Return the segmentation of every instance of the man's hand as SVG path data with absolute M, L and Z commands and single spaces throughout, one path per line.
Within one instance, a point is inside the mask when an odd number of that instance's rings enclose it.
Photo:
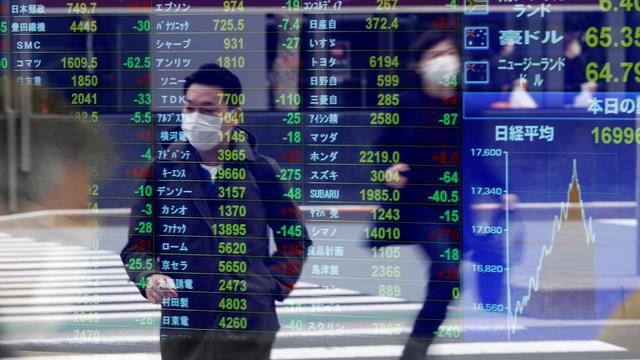
M 409 179 L 399 173 L 405 172 L 410 170 L 410 167 L 405 163 L 396 163 L 390 167 L 385 170 L 385 178 L 391 180 L 386 181 L 386 185 L 393 188 L 398 189 L 404 188 Z
M 161 274 L 153 274 L 147 279 L 146 296 L 148 301 L 154 304 L 158 304 L 162 303 L 162 298 L 173 298 L 178 296 L 176 287 L 174 281 L 168 276 Z

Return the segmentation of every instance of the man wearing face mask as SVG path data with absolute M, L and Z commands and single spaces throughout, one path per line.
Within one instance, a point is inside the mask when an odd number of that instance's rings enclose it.
M 445 33 L 427 33 L 419 39 L 414 46 L 415 59 L 414 66 L 417 79 L 415 89 L 404 93 L 401 97 L 399 113 L 402 127 L 388 129 L 379 140 L 380 150 L 392 150 L 400 152 L 401 163 L 394 164 L 386 170 L 388 181 L 386 185 L 393 189 L 400 189 L 400 199 L 424 199 L 427 195 L 419 192 L 421 188 L 409 185 L 425 183 L 425 179 L 434 178 L 427 173 L 434 171 L 428 166 L 410 166 L 409 164 L 425 164 L 425 159 L 430 157 L 430 150 L 424 146 L 434 146 L 459 143 L 457 131 L 445 132 L 440 130 L 434 131 L 429 128 L 436 126 L 443 113 L 455 111 L 456 107 L 452 103 L 452 97 L 456 95 L 455 78 L 460 72 L 460 59 L 458 53 L 456 37 Z M 425 302 L 415 321 L 414 326 L 401 358 L 402 360 L 425 359 L 427 349 L 446 314 L 448 304 L 452 297 L 452 290 L 458 284 L 443 282 L 437 275 L 438 269 L 434 263 L 450 244 L 435 243 L 425 235 L 436 230 L 425 224 L 415 224 L 433 216 L 428 206 L 412 205 L 382 204 L 382 208 L 399 209 L 405 223 L 393 223 L 394 227 L 400 228 L 402 236 L 398 241 L 391 241 L 387 244 L 371 242 L 371 246 L 418 244 L 427 260 L 429 268 L 429 281 Z M 378 226 L 389 226 L 389 223 L 382 223 Z
M 171 144 L 154 159 L 151 165 L 154 176 L 147 184 L 153 186 L 155 199 L 144 198 L 136 202 L 132 208 L 128 242 L 121 255 L 129 276 L 149 302 L 162 305 L 161 328 L 161 359 L 268 359 L 278 326 L 274 300 L 282 301 L 292 289 L 299 275 L 309 245 L 302 221 L 296 216 L 283 215 L 282 209 L 297 209 L 297 205 L 280 195 L 289 192 L 290 186 L 275 178 L 281 172 L 274 160 L 259 153 L 253 135 L 238 126 L 244 122 L 244 115 L 239 105 L 242 97 L 241 84 L 235 75 L 215 64 L 206 64 L 185 80 L 185 97 L 181 127 L 188 142 Z M 298 229 L 297 236 L 277 235 L 282 226 Z M 276 250 L 272 255 L 269 251 L 269 229 L 273 230 Z M 153 232 L 140 232 L 141 223 L 153 223 Z M 169 189 L 180 190 L 182 195 L 169 195 Z

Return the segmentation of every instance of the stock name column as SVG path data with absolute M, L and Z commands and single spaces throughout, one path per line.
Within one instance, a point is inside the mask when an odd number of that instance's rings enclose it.
M 155 140 L 159 142 L 155 171 L 157 204 L 154 209 L 159 216 L 155 249 L 159 258 L 159 271 L 173 278 L 179 295 L 175 298 L 162 298 L 163 311 L 160 324 L 163 336 L 204 336 L 204 331 L 241 330 L 253 327 L 256 317 L 251 320 L 242 313 L 254 310 L 254 304 L 247 293 L 254 290 L 253 283 L 242 276 L 251 271 L 248 265 L 251 239 L 246 238 L 250 224 L 249 218 L 255 214 L 247 197 L 248 169 L 241 164 L 247 159 L 247 154 L 235 146 L 247 141 L 246 133 L 229 131 L 221 132 L 218 140 L 228 142 L 231 147 L 218 153 L 215 159 L 224 165 L 216 169 L 202 167 L 200 155 L 195 147 L 189 145 L 187 137 L 180 127 L 186 117 L 181 111 L 186 102 L 185 79 L 205 64 L 216 63 L 237 75 L 251 64 L 243 52 L 252 44 L 246 33 L 252 28 L 242 1 L 217 1 L 209 3 L 198 1 L 156 2 L 154 6 L 153 31 L 154 100 L 156 105 L 158 129 Z M 238 106 L 243 106 L 248 95 L 232 93 L 227 90 L 207 105 L 211 108 L 231 110 Z M 244 113 L 221 112 L 204 108 L 192 108 L 189 113 L 220 117 L 226 123 L 233 121 L 242 126 L 246 125 Z
M 339 279 L 347 279 L 351 274 L 344 272 L 344 261 L 349 254 L 345 231 L 339 225 L 344 216 L 339 206 L 345 203 L 345 192 L 341 185 L 347 181 L 348 176 L 345 171 L 349 150 L 340 146 L 348 135 L 344 133 L 345 114 L 340 112 L 346 99 L 340 95 L 340 87 L 344 85 L 342 81 L 350 72 L 349 55 L 345 50 L 346 40 L 339 34 L 345 23 L 341 21 L 341 14 L 344 10 L 342 1 L 305 1 L 294 3 L 302 13 L 302 35 L 300 39 L 301 62 L 302 70 L 301 86 L 304 132 L 304 202 L 307 208 L 307 227 L 314 244 L 307 250 L 310 259 L 306 273 L 308 281 L 321 286 L 328 294 L 335 293 Z M 347 326 L 339 304 L 334 298 L 320 299 L 314 303 L 304 319 L 287 325 L 288 330 L 313 332 L 321 334 L 339 334 Z

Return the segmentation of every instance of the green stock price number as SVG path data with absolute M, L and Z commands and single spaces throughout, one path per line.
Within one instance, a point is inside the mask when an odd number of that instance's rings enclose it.
M 127 263 L 126 266 L 129 270 L 145 270 L 145 271 L 154 269 L 153 268 L 153 259 L 149 258 L 145 259 L 141 258 L 130 258 Z
M 603 81 L 607 83 L 626 83 L 632 81 L 638 83 L 640 82 L 640 62 L 635 63 L 633 62 L 621 62 L 615 65 L 610 62 L 606 62 L 602 64 L 595 62 L 589 62 L 585 70 L 586 79 L 591 82 Z M 632 78 L 631 75 L 635 75 Z

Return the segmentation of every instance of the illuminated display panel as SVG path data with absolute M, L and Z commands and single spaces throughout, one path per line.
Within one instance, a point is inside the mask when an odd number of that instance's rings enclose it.
M 3 73 L 3 154 L 1 226 L 6 245 L 4 290 L 3 346 L 19 355 L 26 351 L 105 353 L 161 352 L 166 358 L 203 358 L 219 352 L 231 358 L 420 358 L 427 352 L 447 357 L 505 353 L 524 358 L 546 354 L 627 354 L 634 351 L 634 296 L 637 270 L 636 207 L 637 86 L 640 68 L 634 60 L 640 42 L 636 24 L 640 4 L 632 1 L 364 0 L 344 1 L 232 0 L 224 1 L 57 1 L 0 3 L 0 68 Z

